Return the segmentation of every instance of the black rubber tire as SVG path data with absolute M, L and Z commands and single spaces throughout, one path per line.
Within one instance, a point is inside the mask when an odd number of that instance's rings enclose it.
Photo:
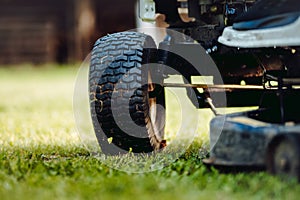
M 155 76 L 155 83 L 159 75 L 153 67 L 158 65 L 148 63 L 156 63 L 156 46 L 153 40 L 150 36 L 136 32 L 120 32 L 100 38 L 95 44 L 92 53 L 89 76 L 90 102 L 92 119 L 95 132 L 103 153 L 110 155 L 123 154 L 130 151 L 134 153 L 147 153 L 155 151 L 161 148 L 164 144 L 165 102 L 164 89 L 157 84 L 150 84 L 155 88 L 155 96 L 149 94 L 149 85 L 150 75 Z M 150 108 L 155 101 L 155 111 L 151 113 Z
M 296 178 L 299 182 L 300 178 L 300 137 L 296 134 L 286 134 L 286 135 L 282 137 L 278 140 L 274 142 L 268 154 L 267 170 L 272 174 L 281 176 L 281 177 L 290 179 L 291 178 Z

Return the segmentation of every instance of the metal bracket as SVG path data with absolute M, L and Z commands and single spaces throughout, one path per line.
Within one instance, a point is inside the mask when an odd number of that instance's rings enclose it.
M 155 2 L 152 0 L 139 0 L 139 16 L 142 21 L 150 22 L 154 22 L 155 20 L 156 11 L 155 6 Z

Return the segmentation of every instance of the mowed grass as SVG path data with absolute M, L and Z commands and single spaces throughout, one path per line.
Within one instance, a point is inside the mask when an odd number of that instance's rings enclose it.
M 221 173 L 214 169 L 209 169 L 202 164 L 203 152 L 207 151 L 208 135 L 208 121 L 211 116 L 208 111 L 197 112 L 200 124 L 195 131 L 196 135 L 192 144 L 182 156 L 163 169 L 147 173 L 131 173 L 115 170 L 105 165 L 95 156 L 88 151 L 77 134 L 73 114 L 72 107 L 74 84 L 78 66 L 66 67 L 50 66 L 42 67 L 20 66 L 20 67 L 0 68 L 0 199 L 173 199 L 288 199 L 299 199 L 300 193 L 300 186 L 295 180 L 283 181 L 264 172 L 225 174 Z M 180 111 L 176 110 L 176 103 L 172 102 L 172 94 L 169 94 L 169 110 L 174 111 L 168 113 L 167 138 L 170 143 L 178 127 L 178 119 L 184 118 L 193 119 L 188 112 L 180 115 Z

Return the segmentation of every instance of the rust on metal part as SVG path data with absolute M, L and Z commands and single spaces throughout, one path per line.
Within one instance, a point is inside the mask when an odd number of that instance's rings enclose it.
M 184 84 L 164 83 L 164 87 L 182 87 L 187 88 L 189 87 L 194 88 L 211 89 L 218 89 L 233 90 L 237 89 L 239 90 L 243 89 L 248 90 L 264 90 L 264 88 L 263 86 L 255 85 L 232 85 L 234 84 L 228 85 L 230 84 L 219 85 L 201 84 Z

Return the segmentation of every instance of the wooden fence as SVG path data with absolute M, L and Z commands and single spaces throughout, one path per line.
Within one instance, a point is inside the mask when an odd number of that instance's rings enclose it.
M 0 5 L 0 64 L 35 63 L 66 62 L 81 61 L 89 52 L 96 39 L 108 33 L 126 30 L 135 27 L 134 4 L 135 0 L 1 0 Z

